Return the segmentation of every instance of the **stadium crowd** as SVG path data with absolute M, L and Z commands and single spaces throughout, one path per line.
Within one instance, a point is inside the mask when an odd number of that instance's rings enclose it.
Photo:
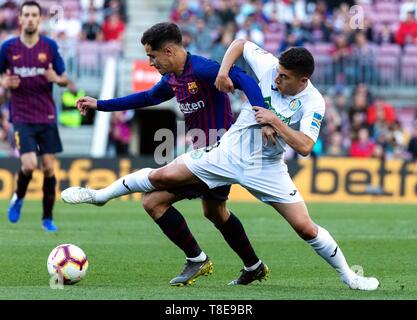
M 369 88 L 371 84 L 384 85 L 384 79 L 393 75 L 385 67 L 377 64 L 381 52 L 387 50 L 392 59 L 393 52 L 399 56 L 410 53 L 417 62 L 417 1 L 344 0 L 340 1 L 280 0 L 175 0 L 171 12 L 171 20 L 180 25 L 184 34 L 184 43 L 190 52 L 202 55 L 221 62 L 223 55 L 232 41 L 238 38 L 243 38 L 251 41 L 276 55 L 292 46 L 304 46 L 312 52 L 316 60 L 316 73 L 325 77 L 312 77 L 322 82 L 327 79 L 333 86 L 325 93 L 326 105 L 326 115 L 319 139 L 314 150 L 314 155 L 392 158 L 416 158 L 416 140 L 417 122 L 407 130 L 402 125 L 397 114 L 397 108 L 378 96 L 374 96 Z M 364 20 L 355 20 L 354 13 L 363 13 Z M 286 156 L 294 156 L 290 149 Z M 243 62 L 239 65 L 249 71 Z M 399 60 L 391 66 L 397 67 Z M 384 48 L 394 48 L 392 52 Z

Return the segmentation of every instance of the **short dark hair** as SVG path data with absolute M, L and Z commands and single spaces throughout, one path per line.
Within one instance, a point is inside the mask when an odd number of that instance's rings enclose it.
M 172 42 L 179 45 L 182 45 L 182 36 L 181 32 L 179 28 L 176 24 L 169 22 L 162 22 L 164 23 L 159 23 L 152 26 L 152 27 L 145 31 L 141 39 L 142 46 L 147 44 L 151 46 L 152 50 L 157 50 L 161 49 L 164 44 L 168 42 Z
M 280 64 L 287 69 L 293 71 L 300 76 L 305 76 L 309 78 L 311 77 L 314 71 L 315 67 L 314 59 L 312 55 L 306 48 L 300 47 L 292 47 L 281 53 L 279 57 L 279 64 Z
M 21 4 L 19 11 L 19 13 L 21 16 L 23 12 L 23 8 L 26 6 L 34 6 L 38 7 L 40 15 L 42 15 L 42 9 L 39 3 L 35 1 L 25 1 L 25 2 Z

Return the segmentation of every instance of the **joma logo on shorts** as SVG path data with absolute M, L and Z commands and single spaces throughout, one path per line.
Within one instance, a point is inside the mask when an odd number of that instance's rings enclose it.
M 185 114 L 194 112 L 205 107 L 204 101 L 200 100 L 200 101 L 193 103 L 180 103 L 179 106 L 180 110 Z

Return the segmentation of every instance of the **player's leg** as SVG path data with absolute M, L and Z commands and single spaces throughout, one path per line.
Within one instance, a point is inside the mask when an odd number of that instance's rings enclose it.
M 28 124 L 14 124 L 14 135 L 16 146 L 20 153 L 21 167 L 18 173 L 17 180 L 17 187 L 13 195 L 8 208 L 8 218 L 10 222 L 15 223 L 19 221 L 24 198 L 26 194 L 29 183 L 32 177 L 33 171 L 38 167 L 37 159 L 36 150 L 37 152 L 36 133 L 34 127 Z
M 8 217 L 9 221 L 13 223 L 17 223 L 20 217 L 24 198 L 26 194 L 29 183 L 32 178 L 33 171 L 37 168 L 37 157 L 35 152 L 28 152 L 21 155 L 21 167 L 18 173 L 17 178 L 17 187 L 13 195 L 8 208 Z
M 39 153 L 41 157 L 42 170 L 44 175 L 43 186 L 43 207 L 42 226 L 45 231 L 54 232 L 58 230 L 53 221 L 53 209 L 56 196 L 55 192 L 56 182 L 54 167 L 56 159 L 55 154 L 63 151 L 63 149 L 57 126 L 54 124 L 46 124 L 44 125 L 38 125 L 38 131 L 37 140 L 39 147 Z
M 212 263 L 207 255 L 203 252 L 189 228 L 186 221 L 181 213 L 175 208 L 172 205 L 176 202 L 183 199 L 183 196 L 165 191 L 155 191 L 153 192 L 144 194 L 142 200 L 143 206 L 145 210 L 153 219 L 167 237 L 185 253 L 186 257 L 186 262 L 183 271 L 177 276 L 170 281 L 170 285 L 177 286 L 192 284 L 198 276 L 212 274 Z
M 352 271 L 349 266 L 339 246 L 327 230 L 322 227 L 315 224 L 310 217 L 304 201 L 294 203 L 273 203 L 271 204 L 288 222 L 302 239 L 306 241 L 322 258 L 336 270 L 343 282 L 353 289 L 366 290 L 375 290 L 379 285 L 378 279 L 372 278 L 368 278 L 359 276 Z
M 257 256 L 242 224 L 238 218 L 230 211 L 226 208 L 226 202 L 230 189 L 229 185 L 211 189 L 204 193 L 202 202 L 203 210 L 205 217 L 209 219 L 221 233 L 225 240 L 232 249 L 243 261 L 244 267 L 239 278 L 228 284 L 235 285 L 239 284 L 246 285 L 256 280 L 260 281 L 267 278 L 269 272 L 268 268 Z
M 54 167 L 56 158 L 54 154 L 43 154 L 41 157 L 41 167 L 44 175 L 43 184 L 43 199 L 42 201 L 43 207 L 42 224 L 45 231 L 49 231 L 53 232 L 59 230 L 56 226 L 53 221 L 53 208 L 55 203 L 56 193 L 55 193 L 57 181 L 54 172 Z
M 96 190 L 78 187 L 72 187 L 67 189 L 62 192 L 61 196 L 64 201 L 71 204 L 88 203 L 99 205 L 103 205 L 112 199 L 132 193 L 138 192 L 145 193 L 157 190 L 164 190 L 174 188 L 180 186 L 197 183 L 202 183 L 187 167 L 180 157 L 162 168 L 157 169 L 145 168 L 120 178 L 105 188 Z

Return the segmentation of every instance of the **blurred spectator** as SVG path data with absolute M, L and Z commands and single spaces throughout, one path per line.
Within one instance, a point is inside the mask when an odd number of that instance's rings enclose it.
M 336 84 L 350 84 L 355 75 L 352 64 L 352 49 L 348 42 L 346 35 L 342 33 L 340 33 L 334 36 L 333 48 L 329 51 L 332 58 L 332 63 L 330 71 L 332 78 Z
M 125 23 L 121 20 L 120 16 L 121 15 L 117 13 L 113 13 L 109 16 L 108 16 L 104 23 L 102 28 L 103 36 L 104 41 L 121 41 L 124 33 L 125 27 Z
M 405 21 L 407 18 L 407 14 L 410 12 L 414 12 L 416 20 L 417 18 L 417 0 L 406 0 L 408 1 L 403 1 L 400 8 L 400 19 L 401 21 Z
M 67 41 L 71 42 L 75 42 L 80 38 L 81 34 L 81 29 L 82 27 L 81 22 L 74 9 L 64 9 L 64 18 L 58 19 L 52 31 L 55 38 L 59 36 L 64 37 Z
M 383 120 L 390 124 L 394 123 L 396 119 L 395 111 L 393 105 L 392 105 L 385 101 L 380 97 L 376 97 L 373 104 L 369 106 L 369 107 L 367 111 L 367 123 L 370 125 L 374 125 L 377 120 L 377 116 L 379 112 L 382 116 Z
M 288 33 L 290 34 L 287 34 L 285 39 L 282 42 L 279 48 L 277 53 L 280 53 L 286 50 L 291 47 L 302 46 L 303 44 L 303 40 L 297 37 L 296 34 L 292 33 Z
M 222 34 L 221 35 L 214 44 L 212 49 L 211 50 L 211 58 L 216 61 L 220 63 L 221 63 L 222 60 L 226 51 L 234 39 L 234 30 L 233 26 L 231 26 Z
M 330 42 L 330 31 L 328 27 L 326 25 L 323 17 L 320 13 L 316 12 L 312 15 L 312 18 L 311 23 L 307 25 L 306 30 L 306 41 L 310 43 Z
M 127 15 L 126 4 L 125 0 L 105 0 L 104 5 L 104 14 L 105 18 L 106 18 L 113 14 L 117 13 L 119 14 L 122 21 L 126 23 L 128 21 L 127 19 Z
M 19 8 L 16 2 L 16 1 L 11 0 L 7 0 L 5 1 L 1 1 L 3 2 L 0 7 L 1 17 L 5 27 L 5 30 L 10 31 L 14 30 L 18 28 L 18 20 Z
M 96 10 L 100 10 L 104 8 L 104 0 L 80 0 L 80 3 L 82 10 L 86 12 L 91 10 L 92 9 Z
M 198 18 L 195 24 L 192 28 L 190 27 L 188 28 L 192 33 L 194 41 L 194 44 L 197 50 L 197 51 L 193 52 L 193 53 L 208 57 L 210 51 L 212 47 L 213 41 L 212 35 L 211 34 L 211 30 L 207 28 L 204 19 L 200 18 Z
M 259 46 L 263 47 L 264 41 L 264 36 L 263 32 L 253 25 L 253 21 L 254 17 L 252 16 L 248 16 L 245 21 L 242 27 L 236 34 L 236 39 L 244 39 L 253 42 Z
M 216 10 L 216 14 L 220 19 L 222 23 L 223 27 L 224 26 L 230 23 L 235 23 L 235 18 L 237 15 L 239 11 L 239 6 L 236 0 L 220 0 L 220 1 Z
M 134 116 L 134 110 L 128 110 L 126 111 L 120 111 L 112 113 L 111 127 L 111 134 L 110 132 L 111 141 L 115 146 L 117 156 L 123 155 L 125 156 L 129 155 L 129 145 L 132 138 L 132 134 L 131 121 Z
M 79 127 L 82 122 L 82 117 L 80 113 L 76 107 L 76 101 L 80 98 L 85 96 L 86 92 L 82 89 L 78 89 L 73 81 L 69 81 L 68 85 L 64 92 L 62 93 L 61 100 L 62 109 L 59 115 L 59 121 L 61 125 L 69 127 Z
M 377 73 L 374 65 L 375 61 L 375 48 L 369 44 L 369 43 L 364 32 L 360 31 L 361 32 L 356 33 L 355 39 L 355 43 L 353 47 L 352 54 L 353 61 L 355 65 L 355 70 L 356 82 L 369 82 L 377 80 Z
M 185 49 L 190 52 L 193 53 L 197 52 L 197 47 L 194 40 L 193 36 L 190 31 L 185 30 L 183 31 L 182 32 L 182 42 Z
M 90 8 L 88 15 L 88 19 L 82 26 L 81 40 L 94 41 L 102 41 L 103 39 L 102 29 L 100 25 L 97 21 L 96 11 L 91 9 Z
M 349 155 L 352 157 L 368 158 L 374 156 L 375 144 L 369 137 L 369 132 L 367 128 L 363 127 L 359 129 L 357 133 L 357 137 L 353 140 L 349 151 Z
M 175 7 L 174 8 L 171 12 L 170 17 L 173 22 L 181 24 L 182 23 L 186 22 L 189 18 L 190 16 L 194 14 L 192 10 L 188 7 L 188 1 L 186 0 L 178 0 L 177 4 L 173 6 Z
M 417 159 L 417 119 L 414 124 L 414 125 L 410 140 L 408 144 L 407 151 L 410 153 L 412 160 L 416 161 Z
M 395 42 L 394 34 L 392 31 L 390 24 L 386 23 L 384 23 L 380 31 L 376 34 L 375 38 L 375 42 L 379 45 L 384 44 L 390 44 Z
M 396 43 L 401 44 L 399 45 L 403 46 L 407 44 L 417 44 L 417 22 L 415 17 L 415 13 L 414 11 L 410 11 L 407 13 L 407 17 L 405 21 L 401 22 L 396 33 L 395 37 Z
M 330 136 L 329 144 L 327 145 L 325 155 L 328 156 L 342 157 L 348 155 L 347 151 L 343 144 L 343 136 L 341 132 L 337 131 Z

